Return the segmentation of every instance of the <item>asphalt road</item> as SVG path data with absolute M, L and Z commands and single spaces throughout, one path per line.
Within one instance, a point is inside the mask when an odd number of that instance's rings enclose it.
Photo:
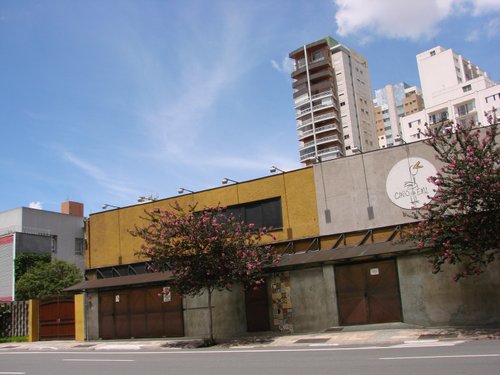
M 500 340 L 485 340 L 485 341 L 421 343 L 397 345 L 387 347 L 379 346 L 351 347 L 329 346 L 309 346 L 305 347 L 229 349 L 140 351 L 17 351 L 5 349 L 0 351 L 0 375 L 30 375 L 34 374 L 61 375 L 95 374 L 138 375 L 160 374 L 179 375 L 244 375 L 251 374 L 280 375 L 332 375 L 353 374 L 388 375 L 394 374 L 417 375 L 498 374 L 500 367 Z

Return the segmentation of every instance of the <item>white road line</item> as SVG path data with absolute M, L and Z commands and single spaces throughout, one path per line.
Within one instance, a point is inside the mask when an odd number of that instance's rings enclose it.
M 475 355 L 454 355 L 432 356 L 424 356 L 402 357 L 392 357 L 378 358 L 381 360 L 401 360 L 422 359 L 437 359 L 458 358 L 466 358 L 487 357 L 500 357 L 500 354 L 479 354 Z
M 0 372 L 0 375 L 23 375 L 27 373 L 24 372 Z
M 407 341 L 406 340 L 404 344 L 400 344 L 389 346 L 392 348 L 409 348 L 430 347 L 439 347 L 454 346 L 465 342 L 464 340 L 446 341 L 428 340 L 420 341 L 420 343 L 417 339 L 417 341 Z
M 126 359 L 63 359 L 63 361 L 82 362 L 133 362 L 136 360 Z

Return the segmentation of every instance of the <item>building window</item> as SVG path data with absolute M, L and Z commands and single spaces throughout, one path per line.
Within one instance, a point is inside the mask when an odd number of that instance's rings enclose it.
M 341 108 L 343 106 L 345 106 L 345 102 L 341 102 L 340 104 Z
M 319 50 L 312 53 L 312 62 L 316 62 L 324 59 L 323 52 L 320 50 Z
M 75 238 L 75 255 L 83 255 L 84 251 L 84 239 L 82 238 Z
M 351 149 L 351 146 L 347 146 L 345 147 L 346 151 Z
M 278 229 L 283 227 L 282 216 L 281 197 L 266 200 L 248 203 L 240 205 L 231 206 L 226 209 L 227 213 L 232 214 L 247 224 L 254 224 L 256 229 L 265 227 L 267 228 Z
M 471 86 L 470 84 L 462 87 L 464 93 L 465 92 L 471 91 Z
M 344 136 L 345 141 L 346 140 L 350 138 L 350 136 L 351 135 L 347 134 L 345 135 Z
M 436 54 L 436 52 L 435 51 L 431 51 L 430 54 L 430 56 L 435 56 Z

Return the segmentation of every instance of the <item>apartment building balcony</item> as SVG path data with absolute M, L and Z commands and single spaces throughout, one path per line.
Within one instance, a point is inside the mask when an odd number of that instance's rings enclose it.
M 331 147 L 330 147 L 323 149 L 318 150 L 318 156 L 321 156 L 333 154 L 337 154 L 337 157 L 343 155 L 341 147 L 335 146 Z
M 306 71 L 306 67 L 307 66 L 303 65 L 301 66 L 292 72 L 291 77 L 294 78 L 295 78 L 300 75 L 305 73 Z
M 333 92 L 332 90 L 328 90 L 311 96 L 311 98 L 309 98 L 309 96 L 302 97 L 295 100 L 295 106 L 296 108 L 310 101 L 311 100 L 317 100 L 325 98 L 332 97 L 333 99 Z
M 300 161 L 302 162 L 306 160 L 314 159 L 316 157 L 316 153 L 315 152 L 311 152 L 300 156 Z
M 317 123 L 328 120 L 333 119 L 338 119 L 338 115 L 334 112 L 329 112 L 321 115 L 315 116 L 314 117 L 314 122 Z M 311 124 L 312 124 L 313 120 L 312 118 L 307 118 L 309 119 L 302 120 L 298 120 L 297 123 L 297 130 L 300 130 L 305 127 Z
M 322 133 L 328 131 L 339 131 L 339 127 L 335 124 L 330 124 L 324 126 L 318 127 L 314 130 L 314 129 L 312 129 L 305 131 L 301 132 L 298 136 L 299 140 L 301 140 L 313 134 L 314 131 L 317 133 L 315 134 Z
M 314 112 L 328 108 L 337 108 L 335 103 L 332 99 L 332 101 L 326 103 L 322 103 L 314 106 L 312 107 L 312 111 Z M 298 119 L 312 112 L 310 107 L 304 109 L 296 111 L 296 119 Z
M 333 143 L 340 142 L 340 138 L 336 135 L 332 135 L 334 136 L 329 136 L 316 139 L 316 143 L 315 140 L 304 143 L 305 144 L 300 147 L 300 150 L 303 150 L 315 144 L 318 145 L 329 143 Z

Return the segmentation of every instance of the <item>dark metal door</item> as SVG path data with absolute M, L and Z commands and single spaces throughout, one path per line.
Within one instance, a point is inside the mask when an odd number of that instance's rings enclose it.
M 75 313 L 73 296 L 69 297 L 63 297 L 41 300 L 39 310 L 39 328 L 40 340 L 57 340 L 64 339 L 71 340 L 75 339 Z
M 374 262 L 336 266 L 335 273 L 339 319 L 341 325 L 395 322 L 401 321 L 401 304 L 396 266 L 394 259 Z
M 182 296 L 172 292 L 168 298 L 164 298 L 161 287 L 144 287 L 102 292 L 99 293 L 99 324 L 100 338 L 105 339 L 132 338 L 150 338 L 184 336 L 182 301 Z
M 251 290 L 247 290 L 245 293 L 246 316 L 247 324 L 247 328 L 248 332 L 269 331 L 270 329 L 267 285 L 265 283 Z

